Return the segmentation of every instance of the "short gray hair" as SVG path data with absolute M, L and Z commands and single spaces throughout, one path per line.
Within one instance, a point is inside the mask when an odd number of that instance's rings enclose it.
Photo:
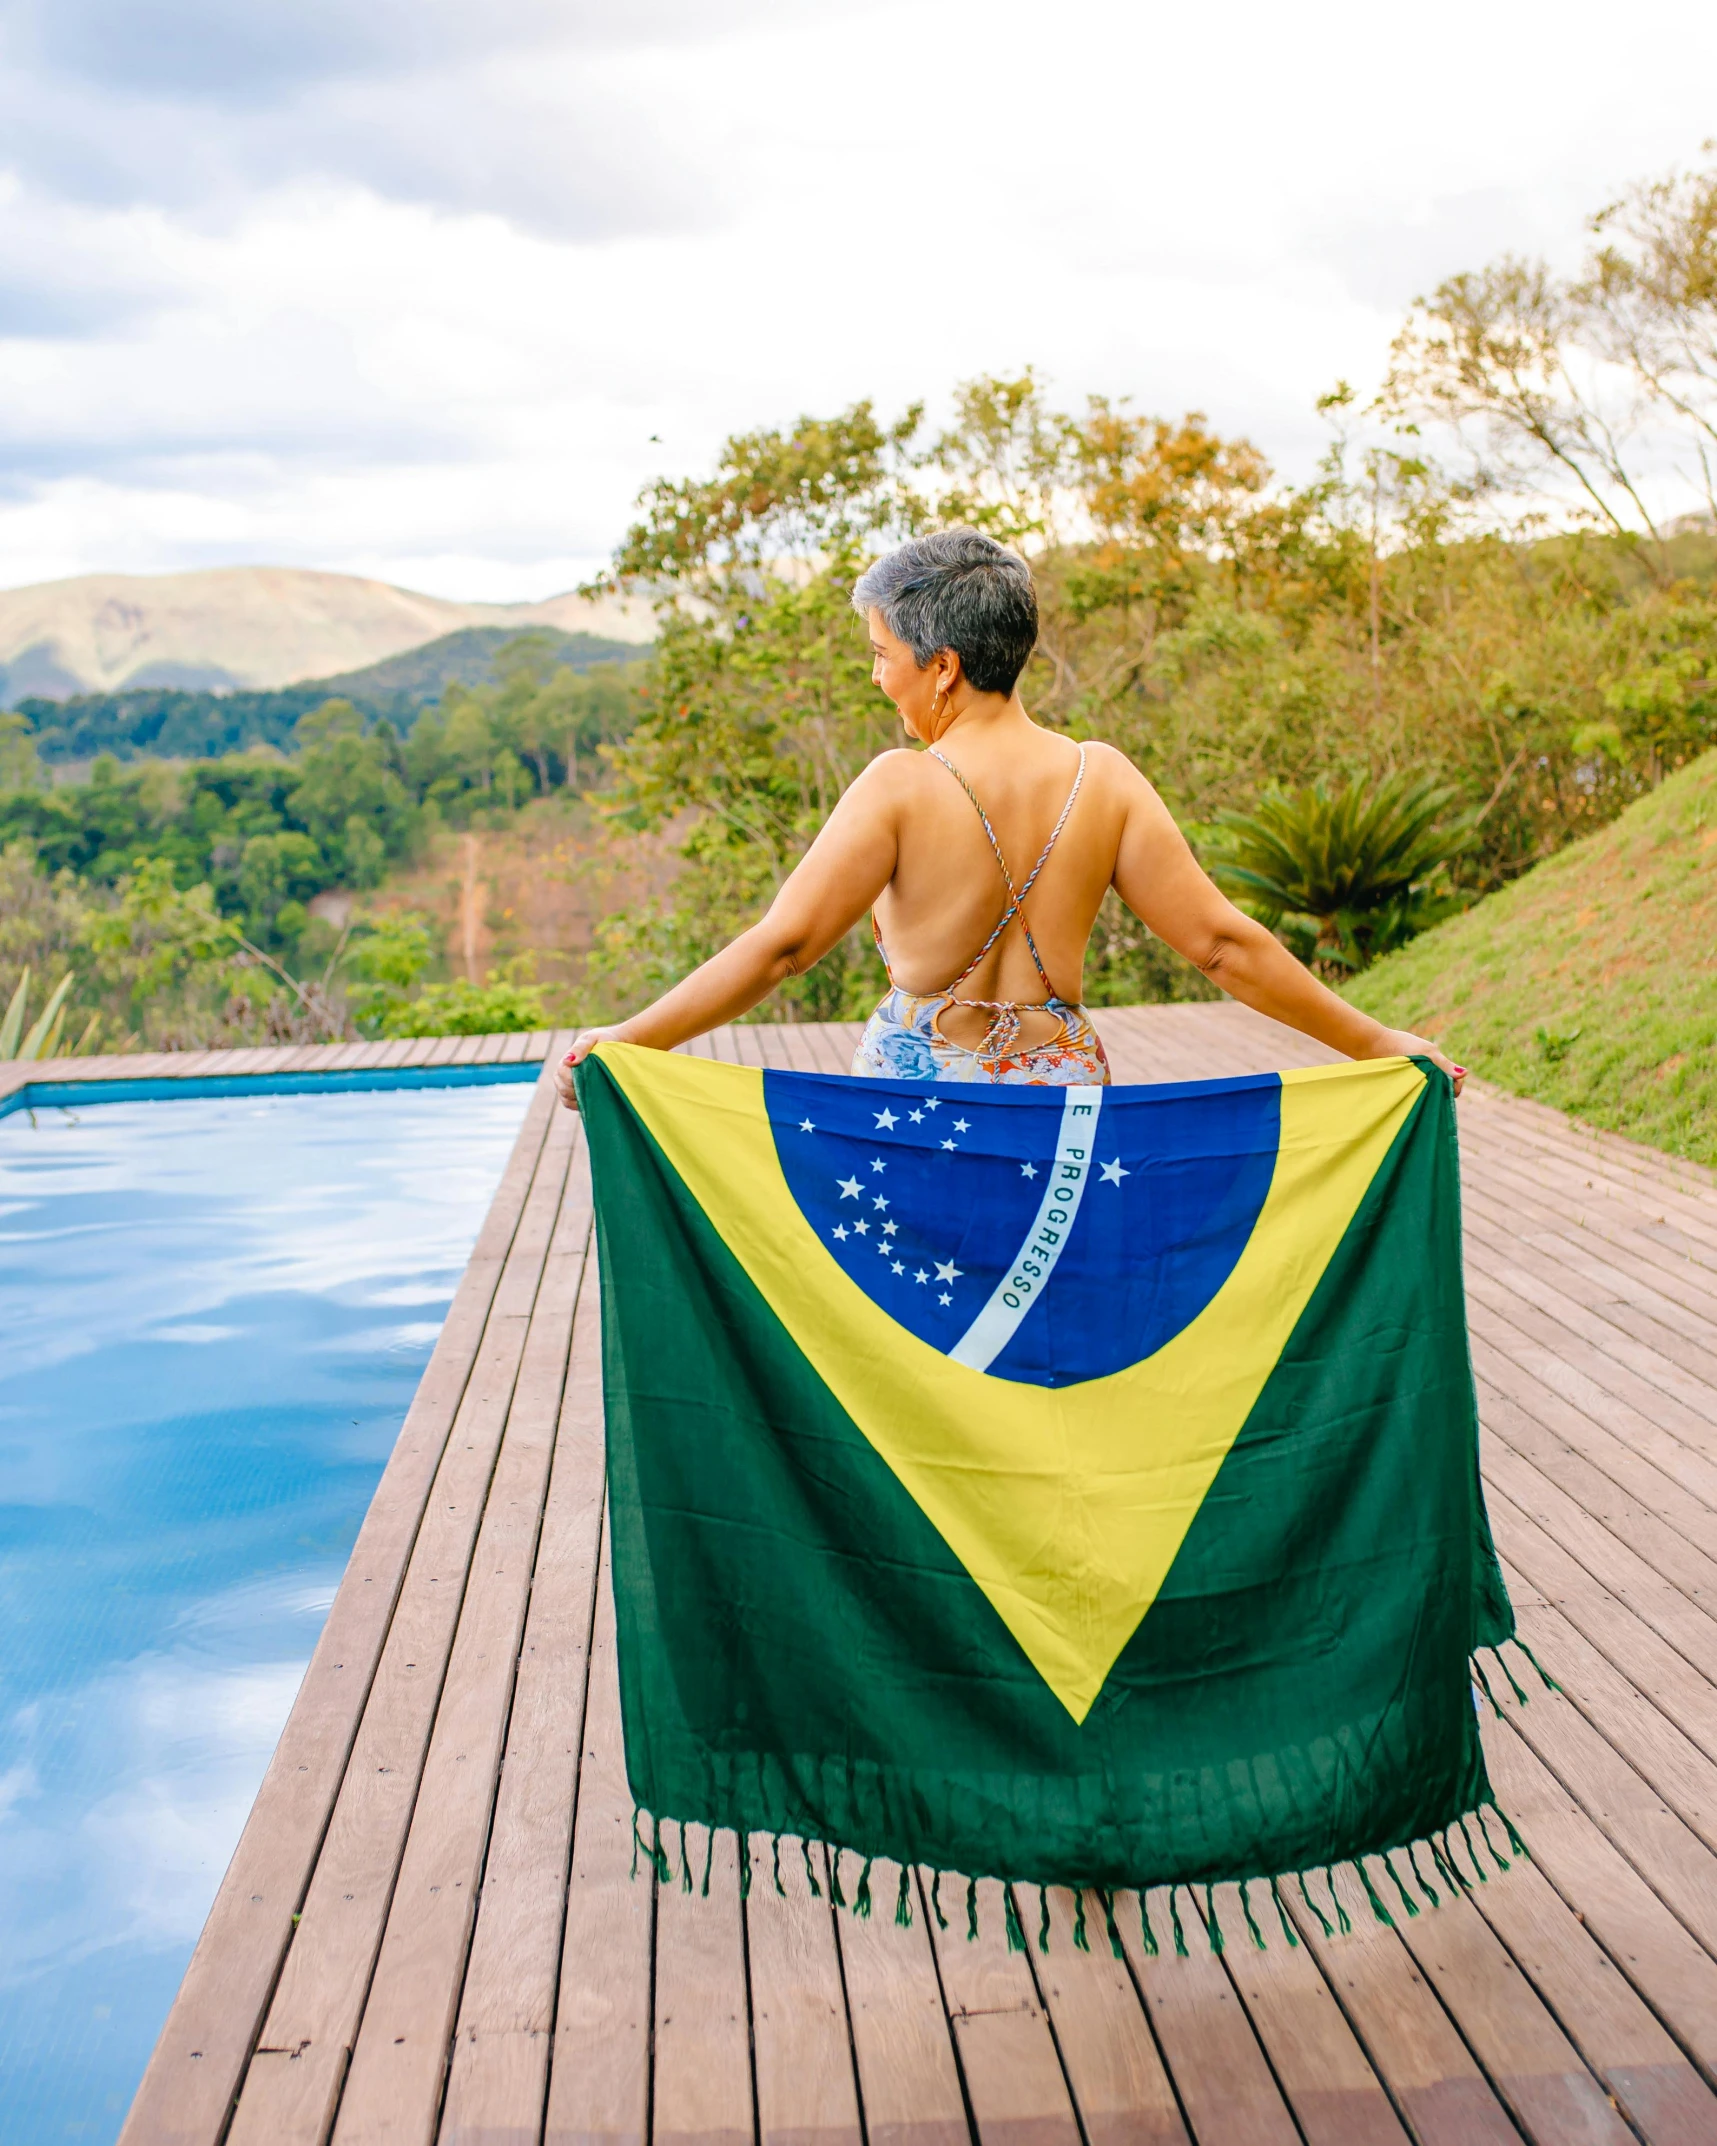
M 944 649 L 959 655 L 967 681 L 979 692 L 1011 693 L 1037 641 L 1038 606 L 1030 569 L 1022 558 L 975 529 L 958 528 L 907 541 L 870 567 L 854 587 L 853 602 L 857 611 L 879 610 L 890 631 L 910 647 L 921 669 Z

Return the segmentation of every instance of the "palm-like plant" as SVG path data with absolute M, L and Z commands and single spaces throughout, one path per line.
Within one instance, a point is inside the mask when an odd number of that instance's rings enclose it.
M 1321 782 L 1292 794 L 1272 790 L 1252 812 L 1221 814 L 1212 874 L 1224 888 L 1273 925 L 1303 919 L 1299 936 L 1311 938 L 1311 957 L 1330 970 L 1359 969 L 1458 906 L 1443 869 L 1473 839 L 1473 822 L 1456 812 L 1456 794 L 1431 778 L 1398 774 L 1374 786 L 1355 780 L 1334 791 Z
M 100 1024 L 100 1014 L 92 1016 L 76 1046 L 68 1048 L 65 1037 L 66 1003 L 75 979 L 70 973 L 63 977 L 34 1023 L 25 1031 L 31 972 L 26 966 L 0 1023 L 0 1061 L 34 1061 L 64 1055 L 80 1055 L 93 1041 Z

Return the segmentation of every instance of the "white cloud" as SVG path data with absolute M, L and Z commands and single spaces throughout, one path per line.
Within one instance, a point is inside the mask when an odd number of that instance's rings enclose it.
M 341 1 L 40 0 L 0 12 L 14 88 L 0 153 L 16 174 L 0 223 L 0 583 L 78 571 L 278 560 L 374 573 L 459 596 L 542 596 L 587 572 L 610 548 L 648 476 L 702 467 L 726 432 L 871 395 L 890 408 L 978 371 L 1038 362 L 1070 400 L 1094 389 L 1168 411 L 1196 405 L 1301 471 L 1321 444 L 1311 401 L 1338 376 L 1375 379 L 1403 303 L 1443 275 L 1502 251 L 1577 246 L 1581 217 L 1630 176 L 1695 156 L 1708 128 L 1717 15 L 1674 0 L 1628 37 L 1590 0 L 1563 9 L 1549 38 L 1541 9 L 1455 0 L 1434 19 L 1328 0 L 1308 12 L 1245 4 L 1198 12 L 1075 0 L 1048 14 L 1021 1 L 630 7 L 466 0 L 352 10 Z

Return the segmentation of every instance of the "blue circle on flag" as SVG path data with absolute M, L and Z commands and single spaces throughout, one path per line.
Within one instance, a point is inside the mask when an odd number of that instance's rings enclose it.
M 1152 1355 L 1207 1307 L 1234 1268 L 1255 1226 L 1273 1175 L 1280 1137 L 1280 1082 L 1275 1074 L 1201 1083 L 1079 1089 L 969 1084 L 936 1085 L 767 1071 L 763 1074 L 765 1102 L 787 1184 L 804 1217 L 846 1273 L 879 1307 L 932 1347 L 997 1376 L 1053 1388 L 1111 1374 Z

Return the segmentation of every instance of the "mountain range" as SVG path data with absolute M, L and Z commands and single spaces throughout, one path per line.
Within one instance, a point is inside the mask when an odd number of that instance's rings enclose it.
M 28 698 L 63 699 L 82 693 L 164 686 L 217 691 L 282 687 L 366 668 L 468 627 L 518 630 L 536 625 L 636 645 L 652 640 L 656 626 L 648 604 L 611 597 L 592 599 L 570 592 L 535 603 L 467 603 L 434 597 L 363 577 L 296 568 L 232 567 L 162 575 L 87 575 L 0 592 L 0 708 Z

